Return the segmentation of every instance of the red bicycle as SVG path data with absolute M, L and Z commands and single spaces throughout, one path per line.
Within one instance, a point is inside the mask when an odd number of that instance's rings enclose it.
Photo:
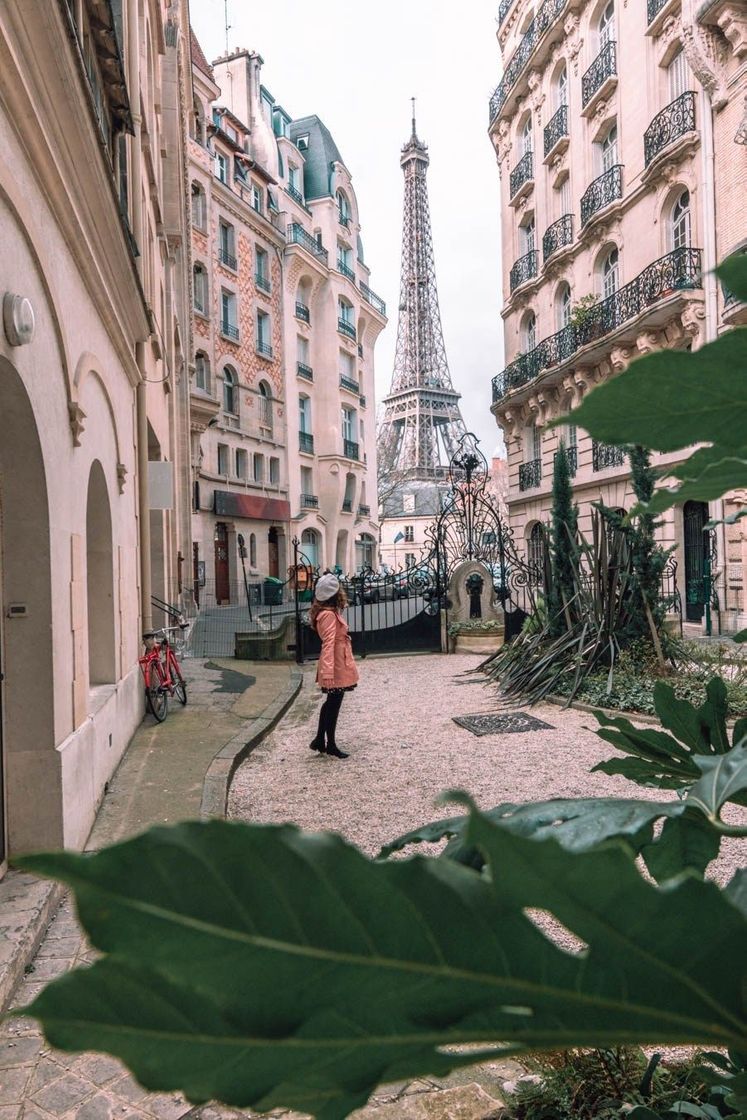
M 171 631 L 181 631 L 184 627 L 177 626 L 144 633 L 143 638 L 145 653 L 138 659 L 145 685 L 146 704 L 157 721 L 163 723 L 168 713 L 168 698 L 174 694 L 182 705 L 186 705 L 187 699 L 186 684 L 174 649 L 168 636 Z

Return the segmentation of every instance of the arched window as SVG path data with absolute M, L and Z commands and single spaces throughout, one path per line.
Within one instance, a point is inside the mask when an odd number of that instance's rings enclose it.
M 259 416 L 260 424 L 270 429 L 273 427 L 272 400 L 272 393 L 268 383 L 262 380 L 259 384 Z
M 251 532 L 249 540 L 249 557 L 250 565 L 253 569 L 257 567 L 257 548 L 256 535 Z
M 233 415 L 238 415 L 238 380 L 235 370 L 230 366 L 226 366 L 223 371 L 223 411 L 228 414 Z
M 338 219 L 341 224 L 347 227 L 350 219 L 350 209 L 347 197 L 341 189 L 336 192 L 336 198 L 338 213 Z
M 520 146 L 522 157 L 533 150 L 533 140 L 532 117 L 529 113 L 521 129 L 520 136 Z
M 537 522 L 532 527 L 527 542 L 527 558 L 530 571 L 530 577 L 535 585 L 541 584 L 543 576 L 545 543 L 544 532 L 541 523 Z
M 569 284 L 564 282 L 559 285 L 555 298 L 556 322 L 557 329 L 560 330 L 569 325 L 571 320 L 571 292 Z
M 537 340 L 536 333 L 536 318 L 533 312 L 530 312 L 525 318 L 522 325 L 522 341 L 524 353 L 527 353 L 535 348 Z
M 206 206 L 205 193 L 202 187 L 199 183 L 193 182 L 191 186 L 191 215 L 192 225 L 196 228 L 204 231 L 206 224 Z
M 689 190 L 684 190 L 675 201 L 671 211 L 670 225 L 671 229 L 670 240 L 671 248 L 675 250 L 687 247 L 691 244 L 691 222 L 690 199 Z
M 671 60 L 667 68 L 668 83 L 670 100 L 673 101 L 687 91 L 690 85 L 690 73 L 684 52 L 681 48 Z
M 210 377 L 209 360 L 206 354 L 200 351 L 195 355 L 195 382 L 196 388 L 206 392 L 210 392 Z
M 86 516 L 87 595 L 89 680 L 91 686 L 116 681 L 116 661 L 112 525 L 110 505 L 104 472 L 100 460 L 94 460 L 89 477 Z
M 556 110 L 568 105 L 568 75 L 565 63 L 558 73 L 555 80 L 555 102 Z
M 203 264 L 195 263 L 193 270 L 193 298 L 195 311 L 207 316 L 208 310 L 208 274 Z
M 602 285 L 603 298 L 606 298 L 614 294 L 617 290 L 619 283 L 619 256 L 617 248 L 613 245 L 603 258 L 601 269 Z
M 599 23 L 599 45 L 601 51 L 608 43 L 615 40 L 615 21 L 614 0 L 610 0 L 603 11 Z
M 320 558 L 319 535 L 314 529 L 304 529 L 301 538 L 301 550 L 309 564 L 313 568 L 318 568 L 320 564 Z
M 607 171 L 618 163 L 618 132 L 616 124 L 613 124 L 608 131 L 600 145 L 602 170 L 603 172 Z

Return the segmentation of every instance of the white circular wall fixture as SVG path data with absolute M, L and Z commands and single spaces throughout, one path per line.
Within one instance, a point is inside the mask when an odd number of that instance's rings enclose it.
M 29 299 L 7 291 L 3 298 L 3 320 L 6 337 L 11 346 L 20 346 L 30 343 L 33 339 L 35 327 L 35 318 L 33 308 Z

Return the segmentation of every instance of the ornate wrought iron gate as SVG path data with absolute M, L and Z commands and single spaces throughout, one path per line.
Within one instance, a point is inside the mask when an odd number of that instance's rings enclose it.
M 686 607 L 686 617 L 688 621 L 698 622 L 702 620 L 710 591 L 710 566 L 713 559 L 712 550 L 715 545 L 715 535 L 707 530 L 705 526 L 709 519 L 709 512 L 707 503 L 690 501 L 685 503 L 683 512 Z

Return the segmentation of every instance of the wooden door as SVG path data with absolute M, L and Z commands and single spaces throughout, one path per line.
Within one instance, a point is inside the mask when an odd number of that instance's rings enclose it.
M 216 603 L 219 604 L 230 601 L 229 565 L 228 558 L 228 533 L 227 526 L 223 523 L 217 522 L 215 529 L 215 561 Z

